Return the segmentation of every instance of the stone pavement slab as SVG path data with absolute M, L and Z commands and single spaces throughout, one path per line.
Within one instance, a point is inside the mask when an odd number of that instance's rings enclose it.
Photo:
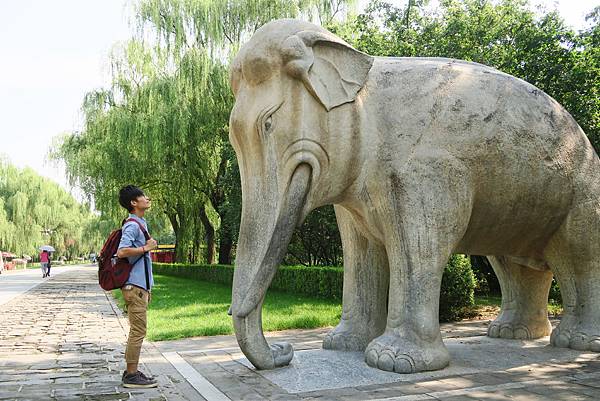
M 293 344 L 296 352 L 290 366 L 268 371 L 257 371 L 247 360 L 237 346 L 234 336 L 203 337 L 154 343 L 161 351 L 178 354 L 191 367 L 231 400 L 259 399 L 270 400 L 367 400 L 390 401 L 433 400 L 564 400 L 600 400 L 600 355 L 548 346 L 548 338 L 528 341 L 492 339 L 485 336 L 489 321 L 468 321 L 442 325 L 443 339 L 453 357 L 450 367 L 440 371 L 406 375 L 383 372 L 366 366 L 362 353 L 340 352 L 320 349 L 322 338 L 329 329 L 293 330 L 265 334 L 269 342 L 287 341 Z
M 539 368 L 533 364 L 550 361 L 554 363 L 567 362 L 575 360 L 588 361 L 595 359 L 597 355 L 568 349 L 559 349 L 549 346 L 547 338 L 531 341 L 519 341 L 489 338 L 484 336 L 465 338 L 449 338 L 444 341 L 452 357 L 450 366 L 443 370 L 405 375 L 382 371 L 369 367 L 364 360 L 364 352 L 343 352 L 321 349 L 298 351 L 288 367 L 267 371 L 256 371 L 262 376 L 291 393 L 389 383 L 405 381 L 418 381 L 427 379 L 452 378 L 444 380 L 435 380 L 435 387 L 432 383 L 427 387 L 436 390 L 461 387 L 467 380 L 459 380 L 461 376 L 482 372 L 492 372 L 500 370 L 511 372 L 517 372 L 526 366 L 528 371 L 522 371 L 529 376 L 538 378 L 553 375 L 543 365 Z M 241 355 L 238 361 L 251 369 L 251 363 Z M 498 349 L 503 349 L 499 354 Z
M 527 400 L 600 400 L 600 355 L 547 346 L 547 338 L 533 341 L 512 341 L 485 337 L 488 321 L 472 321 L 442 325 L 442 334 L 453 358 L 451 366 L 445 370 L 411 375 L 398 375 L 369 368 L 365 365 L 362 354 L 327 351 L 321 349 L 322 338 L 329 329 L 293 330 L 265 334 L 270 342 L 287 341 L 294 345 L 296 355 L 290 366 L 271 371 L 257 371 L 241 353 L 233 336 L 201 337 L 167 342 L 145 343 L 142 354 L 142 369 L 158 377 L 160 386 L 156 389 L 128 391 L 120 383 L 128 322 L 110 295 L 99 288 L 94 267 L 71 267 L 69 271 L 48 280 L 0 306 L 0 400 L 247 400 L 375 400 L 379 401 L 508 399 Z
M 47 280 L 48 279 L 42 277 L 41 267 L 34 269 L 5 270 L 0 276 L 0 305 L 4 304 L 19 295 Z M 51 277 L 59 274 L 63 272 L 72 270 L 74 266 L 63 266 L 59 265 L 51 268 Z
M 158 375 L 160 386 L 156 389 L 125 389 L 119 384 L 124 366 L 124 346 L 128 329 L 127 323 L 109 295 L 98 286 L 95 267 L 69 266 L 67 271 L 51 277 L 32 289 L 0 306 L 0 400 L 123 400 L 128 399 L 151 400 L 199 400 L 203 399 L 167 361 L 152 344 L 145 344 L 142 353 L 142 368 L 151 374 Z

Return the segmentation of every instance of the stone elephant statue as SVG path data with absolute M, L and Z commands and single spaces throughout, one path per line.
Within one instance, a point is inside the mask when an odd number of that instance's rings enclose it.
M 441 58 L 380 58 L 361 53 L 325 29 L 306 22 L 279 19 L 262 26 L 241 49 L 232 64 L 230 80 L 236 99 L 230 118 L 230 139 L 238 158 L 242 187 L 242 215 L 233 285 L 231 310 L 238 343 L 249 360 L 260 370 L 288 364 L 294 354 L 290 344 L 267 344 L 261 328 L 261 310 L 265 293 L 285 253 L 293 231 L 312 209 L 333 203 L 343 242 L 344 262 L 343 312 L 340 324 L 325 337 L 323 348 L 343 350 L 364 350 L 367 364 L 386 371 L 405 373 L 442 369 L 449 364 L 449 354 L 441 339 L 438 317 L 440 287 L 445 264 L 452 253 L 488 255 L 500 280 L 503 298 L 501 312 L 488 331 L 490 337 L 535 338 L 551 334 L 545 306 L 553 273 L 558 279 L 564 301 L 564 317 L 550 338 L 552 345 L 600 352 L 600 160 L 579 125 L 555 100 L 526 82 L 481 64 Z

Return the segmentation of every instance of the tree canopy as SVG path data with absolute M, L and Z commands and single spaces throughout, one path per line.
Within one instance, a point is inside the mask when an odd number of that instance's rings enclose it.
M 236 160 L 227 138 L 229 112 L 233 104 L 228 78 L 228 63 L 241 45 L 258 27 L 272 19 L 286 17 L 304 18 L 323 24 L 360 50 L 376 56 L 420 56 L 457 58 L 489 65 L 528 81 L 550 94 L 567 108 L 583 128 L 596 150 L 600 150 L 600 7 L 590 11 L 588 29 L 577 33 L 567 26 L 555 11 L 533 11 L 527 0 L 441 0 L 435 9 L 425 0 L 409 0 L 404 7 L 394 7 L 380 0 L 373 0 L 364 14 L 352 15 L 354 0 L 139 0 L 134 3 L 136 33 L 127 44 L 116 48 L 111 57 L 111 87 L 88 91 L 82 105 L 85 121 L 82 131 L 63 135 L 53 147 L 52 156 L 64 161 L 72 183 L 80 186 L 102 216 L 102 221 L 116 223 L 124 214 L 116 201 L 119 187 L 131 183 L 142 186 L 155 201 L 151 217 L 166 239 L 171 231 L 177 244 L 177 260 L 230 263 L 239 227 L 241 192 Z M 305 264 L 338 264 L 341 258 L 341 246 L 332 207 L 326 207 L 313 213 L 293 236 L 286 261 Z
M 126 46 L 116 49 L 112 56 L 112 85 L 110 89 L 101 89 L 89 92 L 83 101 L 85 123 L 82 131 L 66 135 L 58 141 L 52 152 L 53 158 L 64 160 L 72 183 L 81 187 L 87 193 L 97 209 L 114 220 L 123 213 L 116 202 L 118 189 L 125 184 L 134 183 L 144 188 L 155 199 L 154 206 L 168 218 L 175 236 L 178 260 L 215 262 L 216 244 L 220 245 L 219 259 L 220 263 L 230 263 L 232 245 L 236 234 L 228 223 L 239 214 L 239 177 L 231 171 L 235 158 L 227 139 L 229 112 L 233 103 L 228 77 L 228 61 L 240 45 L 240 41 L 270 19 L 286 17 L 319 18 L 326 21 L 342 11 L 349 1 L 339 0 L 233 0 L 223 1 L 141 0 L 135 4 L 138 33 Z
M 600 151 L 600 6 L 591 11 L 587 17 L 590 27 L 580 32 L 576 32 L 565 24 L 564 19 L 555 11 L 533 11 L 529 0 L 441 0 L 437 9 L 431 10 L 427 1 L 411 1 L 403 8 L 394 7 L 382 1 L 374 0 L 370 4 L 365 13 L 344 24 L 338 24 L 331 28 L 360 50 L 376 56 L 395 56 L 448 57 L 485 64 L 522 79 L 540 88 L 553 97 L 569 111 L 587 134 L 596 151 Z
M 89 205 L 81 205 L 67 192 L 57 184 L 39 175 L 30 168 L 21 169 L 14 167 L 5 159 L 0 158 L 0 250 L 12 252 L 20 256 L 25 255 L 36 256 L 41 245 L 50 244 L 56 249 L 58 257 L 63 255 L 68 258 L 85 255 L 98 249 L 101 239 L 96 230 L 100 220 L 90 210 Z

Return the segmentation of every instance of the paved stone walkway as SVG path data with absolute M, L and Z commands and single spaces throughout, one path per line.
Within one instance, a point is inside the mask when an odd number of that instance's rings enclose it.
M 328 356 L 314 359 L 331 367 L 320 370 L 302 361 L 307 354 L 333 351 L 317 351 L 321 346 L 321 341 L 327 330 L 323 329 L 267 333 L 268 342 L 287 341 L 293 343 L 296 353 L 291 366 L 274 371 L 257 371 L 245 360 L 232 336 L 208 337 L 156 343 L 163 353 L 177 352 L 185 361 L 217 387 L 231 400 L 330 400 L 335 401 L 352 400 L 403 401 L 428 400 L 443 400 L 448 401 L 473 400 L 600 400 L 600 355 L 550 347 L 547 338 L 533 341 L 514 342 L 514 340 L 488 339 L 485 335 L 488 321 L 473 321 L 442 325 L 442 330 L 445 342 L 451 351 L 458 349 L 470 354 L 480 344 L 492 343 L 492 350 L 487 349 L 474 356 L 483 358 L 473 364 L 484 367 L 479 371 L 457 374 L 452 364 L 456 365 L 457 359 L 469 360 L 469 356 L 454 355 L 451 367 L 442 371 L 403 376 L 400 381 L 338 388 L 335 377 L 347 381 L 345 375 L 352 375 L 352 366 L 345 367 L 344 362 L 355 363 L 356 356 L 343 355 L 337 360 L 327 361 Z M 313 382 L 326 381 L 331 388 L 314 391 L 289 392 L 276 383 L 285 383 L 293 387 L 299 382 Z M 494 365 L 496 360 L 509 360 L 510 368 L 499 368 Z M 291 371 L 286 376 L 284 369 Z
M 0 306 L 0 400 L 123 400 L 128 399 L 151 400 L 192 400 L 202 399 L 192 387 L 185 388 L 185 381 L 151 344 L 145 344 L 143 351 L 144 370 L 159 376 L 160 387 L 156 389 L 132 390 L 121 387 L 120 382 L 124 364 L 124 345 L 128 328 L 127 323 L 114 304 L 98 286 L 94 267 L 72 267 L 72 270 L 52 277 L 38 286 Z M 187 390 L 193 398 L 185 396 Z
M 475 321 L 442 325 L 444 340 L 453 356 L 453 365 L 447 369 L 429 374 L 388 376 L 381 382 L 380 371 L 369 372 L 380 382 L 360 386 L 344 375 L 353 375 L 353 367 L 364 363 L 362 357 L 348 353 L 334 353 L 324 358 L 320 349 L 322 338 L 329 329 L 297 330 L 266 334 L 270 342 L 288 341 L 294 344 L 296 356 L 291 366 L 273 371 L 256 371 L 241 354 L 233 336 L 204 337 L 144 344 L 142 360 L 144 370 L 159 377 L 160 388 L 128 391 L 120 386 L 127 322 L 110 297 L 98 287 L 94 267 L 74 267 L 0 306 L 0 400 L 208 400 L 366 400 L 389 401 L 436 400 L 600 400 L 600 355 L 547 347 L 545 340 L 514 342 L 483 337 L 488 321 Z M 301 383 L 321 380 L 319 390 L 306 390 Z
M 41 268 L 29 269 L 9 270 L 5 270 L 0 276 L 0 306 L 32 288 L 47 280 L 48 279 L 42 277 Z M 73 269 L 73 266 L 59 266 L 61 265 L 51 267 L 51 277 Z

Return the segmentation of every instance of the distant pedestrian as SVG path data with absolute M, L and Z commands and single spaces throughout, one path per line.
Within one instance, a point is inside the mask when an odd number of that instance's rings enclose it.
M 52 261 L 51 262 L 52 253 L 49 252 L 48 255 L 47 270 L 46 277 L 48 277 L 50 276 L 50 272 Z
M 128 210 L 129 216 L 122 228 L 122 234 L 117 253 L 117 258 L 128 258 L 133 267 L 126 283 L 121 289 L 126 306 L 130 327 L 125 355 L 127 369 L 123 372 L 122 379 L 123 386 L 129 388 L 145 388 L 156 387 L 159 383 L 153 378 L 147 376 L 138 370 L 138 365 L 142 344 L 146 334 L 147 326 L 147 310 L 151 297 L 151 289 L 153 284 L 152 263 L 149 252 L 157 247 L 157 242 L 150 237 L 144 217 L 145 211 L 151 207 L 151 201 L 140 188 L 130 185 L 120 189 L 119 198 L 119 203 Z
M 47 277 L 48 273 L 48 269 L 49 255 L 47 251 L 43 250 L 40 254 L 40 259 L 41 269 L 42 267 L 43 278 Z

